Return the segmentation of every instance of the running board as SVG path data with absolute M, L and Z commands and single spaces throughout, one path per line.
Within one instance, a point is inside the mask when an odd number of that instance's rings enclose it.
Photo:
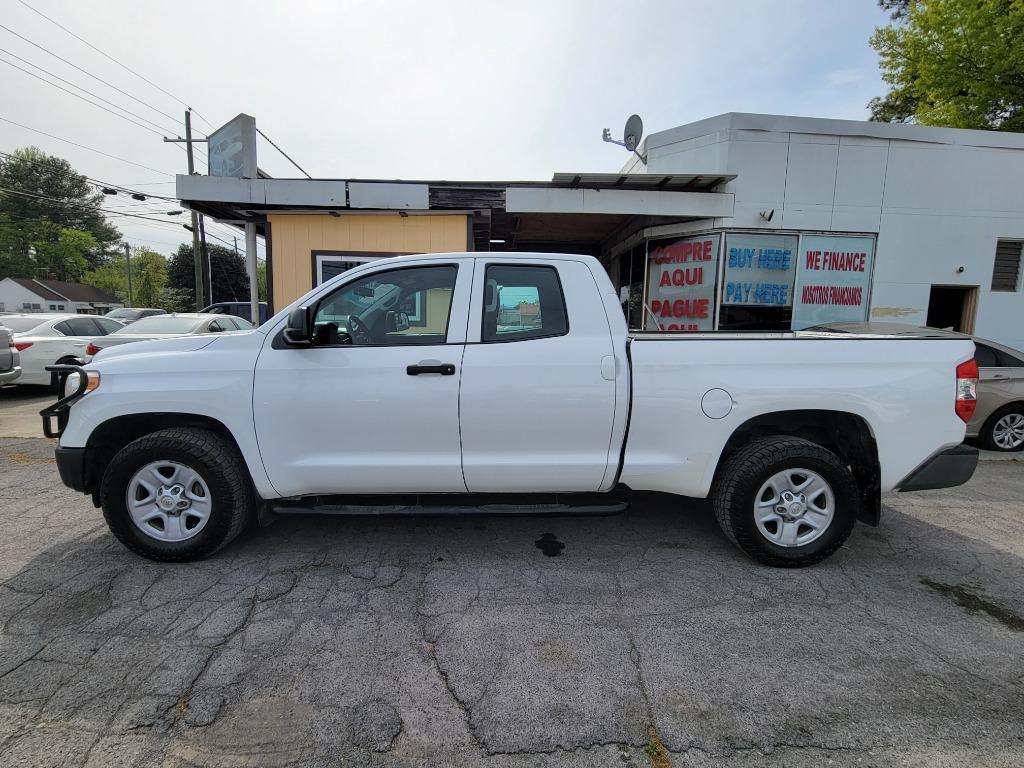
M 629 503 L 622 493 L 571 493 L 567 494 L 458 494 L 382 495 L 335 495 L 282 499 L 270 502 L 271 510 L 278 514 L 307 514 L 345 516 L 443 516 L 466 515 L 615 515 L 629 510 Z

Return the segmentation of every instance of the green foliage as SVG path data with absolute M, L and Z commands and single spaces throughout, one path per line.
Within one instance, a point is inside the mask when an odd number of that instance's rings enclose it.
M 873 120 L 896 122 L 914 121 L 920 124 L 1024 132 L 1024 3 L 1020 0 L 905 0 L 880 0 L 881 7 L 891 11 L 895 23 L 875 30 L 870 43 L 879 54 L 883 79 L 891 86 L 890 94 L 869 103 Z
M 233 250 L 219 245 L 208 244 L 211 264 L 213 295 L 213 302 L 230 301 L 247 301 L 249 296 L 249 287 L 244 258 Z M 193 249 L 191 244 L 182 244 L 168 262 L 168 287 L 181 292 L 190 298 L 189 305 L 194 311 L 195 305 L 195 285 Z
M 64 230 L 75 230 L 89 234 L 93 243 L 84 253 L 67 243 L 49 251 L 51 255 L 62 252 L 72 254 L 72 263 L 60 267 L 52 274 L 81 274 L 75 254 L 83 255 L 89 267 L 97 267 L 105 261 L 107 253 L 119 242 L 121 236 L 117 229 L 108 223 L 99 209 L 104 201 L 104 195 L 90 186 L 86 178 L 76 172 L 66 160 L 47 155 L 36 147 L 15 150 L 10 157 L 0 159 L 0 189 L 0 204 L 0 276 L 45 277 L 45 269 L 56 265 L 49 261 L 41 265 L 33 263 L 32 252 L 47 243 L 59 244 Z
M 131 302 L 132 306 L 171 309 L 172 300 L 167 291 L 167 261 L 164 256 L 145 247 L 132 248 L 131 268 L 133 284 Z M 87 273 L 83 279 L 85 283 L 96 286 L 128 303 L 126 259 L 123 253 L 111 258 L 110 262 Z

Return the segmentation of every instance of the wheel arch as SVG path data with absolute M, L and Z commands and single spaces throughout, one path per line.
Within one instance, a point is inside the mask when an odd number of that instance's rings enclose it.
M 731 454 L 751 440 L 773 436 L 786 436 L 803 438 L 827 448 L 847 463 L 856 479 L 861 502 L 858 519 L 871 525 L 878 525 L 881 511 L 880 492 L 881 473 L 875 436 L 868 422 L 860 415 L 845 411 L 816 409 L 796 409 L 764 413 L 750 418 L 734 430 L 725 444 L 717 464 L 714 483 L 718 483 L 719 475 Z
M 150 412 L 129 414 L 111 418 L 99 424 L 90 434 L 86 444 L 85 487 L 87 492 L 92 494 L 94 502 L 98 504 L 97 495 L 102 477 L 112 458 L 123 448 L 136 439 L 163 429 L 189 427 L 209 430 L 222 436 L 230 442 L 238 452 L 252 477 L 252 471 L 245 460 L 245 456 L 231 430 L 222 422 L 210 416 L 192 413 L 170 412 Z

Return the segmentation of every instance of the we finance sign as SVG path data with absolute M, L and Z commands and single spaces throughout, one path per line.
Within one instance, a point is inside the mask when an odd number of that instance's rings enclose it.
M 869 237 L 803 236 L 801 240 L 794 294 L 792 328 L 797 330 L 825 323 L 848 322 L 863 322 L 867 318 L 873 258 L 874 239 Z

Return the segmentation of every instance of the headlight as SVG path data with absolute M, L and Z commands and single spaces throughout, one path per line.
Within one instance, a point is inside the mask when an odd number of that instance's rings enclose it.
M 64 397 L 69 396 L 76 392 L 80 384 L 81 373 L 74 371 L 66 377 L 62 393 Z M 86 371 L 87 381 L 85 393 L 91 392 L 99 386 L 100 382 L 100 373 L 97 371 Z

